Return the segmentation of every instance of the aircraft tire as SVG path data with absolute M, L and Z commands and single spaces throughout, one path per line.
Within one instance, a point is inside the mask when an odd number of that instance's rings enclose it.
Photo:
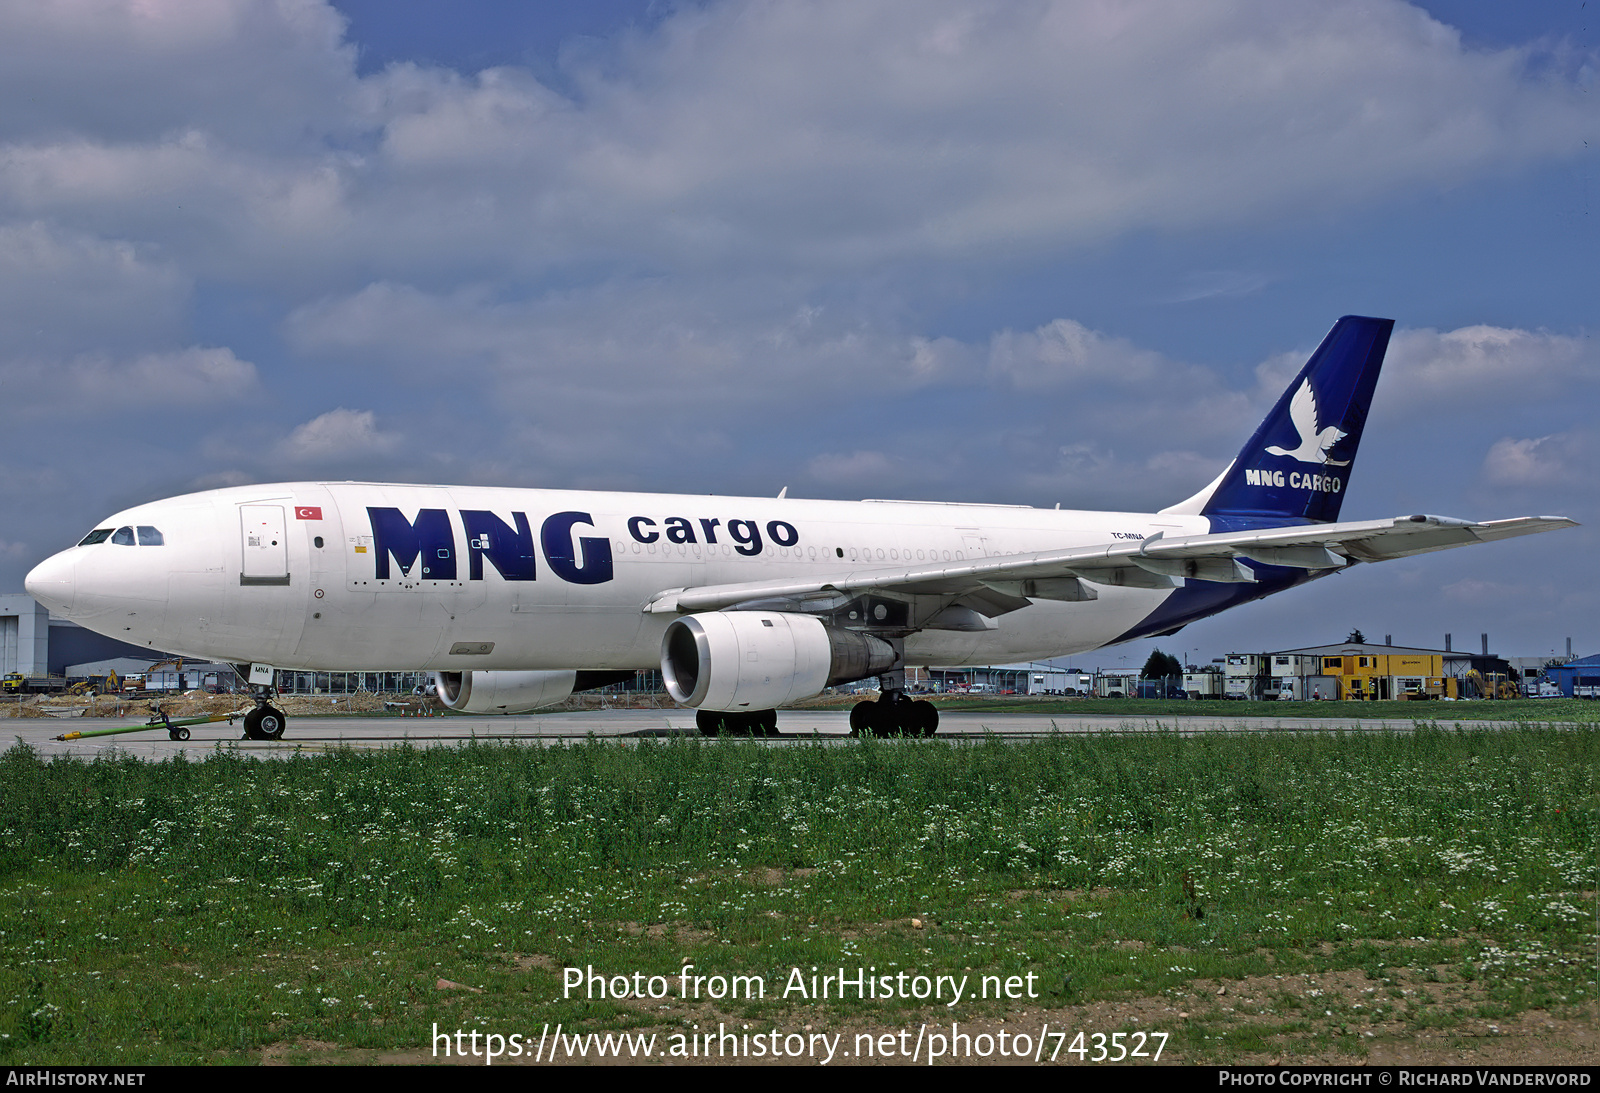
M 904 722 L 905 714 L 909 709 L 909 703 L 880 700 L 872 704 L 871 726 L 873 734 L 880 737 L 889 737 L 904 733 L 906 729 Z
M 766 737 L 777 735 L 777 711 L 773 709 L 743 713 L 706 710 L 696 710 L 696 725 L 702 734 L 708 736 L 728 735 Z
M 938 709 L 930 702 L 926 700 L 917 700 L 912 705 L 913 716 L 912 720 L 916 734 L 925 737 L 931 737 L 935 735 L 938 729 L 939 717 Z
M 872 714 L 878 704 L 873 701 L 861 701 L 854 705 L 850 710 L 849 720 L 851 735 L 858 737 L 873 733 L 872 720 Z
M 286 717 L 280 710 L 269 705 L 250 710 L 244 717 L 245 734 L 248 739 L 259 740 L 273 740 L 282 739 L 286 726 Z

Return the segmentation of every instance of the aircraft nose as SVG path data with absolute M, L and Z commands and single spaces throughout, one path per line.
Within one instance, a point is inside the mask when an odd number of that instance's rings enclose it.
M 70 616 L 76 595 L 76 559 L 63 552 L 46 559 L 34 568 L 25 578 L 24 586 L 29 595 L 48 609 L 62 616 Z

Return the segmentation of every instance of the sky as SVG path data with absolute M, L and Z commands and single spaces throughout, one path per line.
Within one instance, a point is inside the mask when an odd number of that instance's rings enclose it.
M 1188 659 L 1340 641 L 1352 628 L 1399 644 L 1477 648 L 1480 632 L 1502 656 L 1600 651 L 1600 598 L 1591 571 L 1600 523 L 1600 313 L 1600 22 L 1586 2 L 1261 0 L 567 3 L 271 0 L 0 0 L 0 590 L 124 506 L 216 486 L 315 478 L 841 498 L 888 497 L 1149 511 L 1189 496 L 1225 466 L 1338 315 L 1380 315 L 1398 324 L 1341 516 L 1353 520 L 1425 512 L 1477 519 L 1558 513 L 1583 528 L 1368 567 L 1074 664 L 1138 667 L 1153 643 Z

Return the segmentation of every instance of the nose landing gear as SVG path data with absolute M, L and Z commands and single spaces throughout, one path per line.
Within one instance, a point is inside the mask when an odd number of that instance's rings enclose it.
M 255 707 L 243 715 L 245 739 L 254 740 L 277 740 L 282 738 L 288 719 L 283 712 L 270 703 L 276 695 L 273 683 L 249 683 L 249 688 Z M 241 679 L 248 679 L 249 672 L 236 667 Z
M 245 737 L 254 740 L 276 740 L 282 738 L 286 725 L 286 717 L 281 711 L 267 703 L 264 697 L 257 696 L 257 707 L 245 713 L 244 720 Z

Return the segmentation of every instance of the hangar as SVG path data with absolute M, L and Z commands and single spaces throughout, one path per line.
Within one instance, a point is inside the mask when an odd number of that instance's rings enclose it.
M 169 654 L 100 635 L 68 620 L 50 617 L 49 612 L 26 593 L 0 594 L 0 674 L 19 673 L 28 677 L 65 676 L 69 666 L 126 657 L 148 664 L 166 658 Z
M 1585 657 L 1571 660 L 1564 664 L 1547 667 L 1545 673 L 1560 689 L 1566 697 L 1600 698 L 1600 653 Z

